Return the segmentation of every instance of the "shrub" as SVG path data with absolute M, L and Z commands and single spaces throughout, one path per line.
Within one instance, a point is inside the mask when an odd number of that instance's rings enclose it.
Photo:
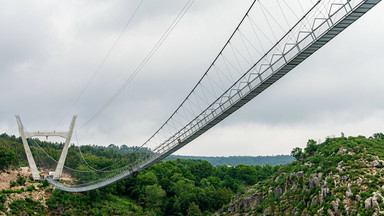
M 17 182 L 17 185 L 22 186 L 24 185 L 27 179 L 26 177 L 23 177 L 19 174 L 18 173 L 18 178 L 16 182 Z
M 39 215 L 43 215 L 45 212 L 45 208 L 37 201 L 35 201 L 29 198 L 25 198 L 25 200 L 21 200 L 21 199 L 13 201 L 13 202 L 9 204 L 9 208 L 12 210 L 12 214 L 21 215 L 35 215 L 36 213 Z
M 35 191 L 36 189 L 34 185 L 30 185 L 26 190 L 27 191 Z
M 12 181 L 11 180 L 10 185 L 11 188 L 17 186 L 17 182 L 16 181 Z

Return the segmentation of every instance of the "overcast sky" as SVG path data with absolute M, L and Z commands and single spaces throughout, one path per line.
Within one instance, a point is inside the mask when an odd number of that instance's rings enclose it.
M 0 1 L 0 117 L 0 131 L 19 136 L 14 114 L 19 114 L 27 130 L 67 130 L 73 114 L 78 114 L 78 128 L 91 118 L 108 99 L 125 81 L 144 58 L 187 2 L 178 0 L 154 1 L 145 1 L 99 72 L 76 104 L 71 106 L 92 77 L 138 5 L 140 1 Z M 384 3 L 379 3 L 376 7 L 271 87 L 212 129 L 176 153 L 186 155 L 225 156 L 234 155 L 268 155 L 289 154 L 294 147 L 304 147 L 308 139 L 323 140 L 328 136 L 340 136 L 342 131 L 346 136 L 369 135 L 383 131 L 384 123 L 383 72 L 382 65 L 384 45 Z M 111 105 L 95 119 L 74 134 L 73 140 L 74 144 L 121 145 L 141 145 L 173 112 L 199 79 L 216 56 L 250 5 L 252 1 L 210 0 L 197 0 L 154 56 L 137 77 Z

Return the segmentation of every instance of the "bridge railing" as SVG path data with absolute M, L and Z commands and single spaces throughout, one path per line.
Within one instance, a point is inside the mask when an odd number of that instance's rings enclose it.
M 261 59 L 252 67 L 230 88 L 226 92 L 188 124 L 153 150 L 160 155 L 178 145 L 180 141 L 186 140 L 202 128 L 206 126 L 218 117 L 227 111 L 245 97 L 255 90 L 277 72 L 300 54 L 338 23 L 344 17 L 352 11 L 351 2 L 345 0 L 345 4 L 332 4 L 327 17 L 323 17 L 315 18 L 310 29 L 305 30 L 299 29 L 299 25 L 294 26 L 289 32 L 296 32 L 295 40 L 291 41 L 292 35 L 290 34 L 286 35 Z M 365 1 L 355 1 L 355 7 L 362 3 Z M 263 63 L 268 61 L 269 64 Z M 283 47 L 281 52 L 281 47 Z

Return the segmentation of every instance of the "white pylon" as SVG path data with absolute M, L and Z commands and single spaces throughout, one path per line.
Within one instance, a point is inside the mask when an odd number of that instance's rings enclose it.
M 66 139 L 63 149 L 54 174 L 53 179 L 59 180 L 61 176 L 67 154 L 70 141 L 73 133 L 74 127 L 77 117 L 77 115 L 74 116 L 71 123 L 69 130 L 64 132 L 58 132 L 54 131 L 48 132 L 28 132 L 24 131 L 24 127 L 20 119 L 19 115 L 16 115 L 16 119 L 18 124 L 20 136 L 21 136 L 24 147 L 28 161 L 32 174 L 34 180 L 39 180 L 41 179 L 35 162 L 28 144 L 27 139 L 32 137 L 39 136 L 58 136 Z

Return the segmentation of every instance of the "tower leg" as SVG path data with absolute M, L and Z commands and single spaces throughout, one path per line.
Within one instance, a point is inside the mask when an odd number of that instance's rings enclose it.
M 16 114 L 16 119 L 18 124 L 20 136 L 21 136 L 25 151 L 27 158 L 32 174 L 34 180 L 40 180 L 40 175 L 33 157 L 24 133 L 24 129 L 19 116 L 17 115 Z
M 61 176 L 65 162 L 66 157 L 67 155 L 70 142 L 73 133 L 74 127 L 75 121 L 76 123 L 77 116 L 75 115 L 72 120 L 66 140 L 59 160 L 53 177 L 54 180 L 59 180 Z

